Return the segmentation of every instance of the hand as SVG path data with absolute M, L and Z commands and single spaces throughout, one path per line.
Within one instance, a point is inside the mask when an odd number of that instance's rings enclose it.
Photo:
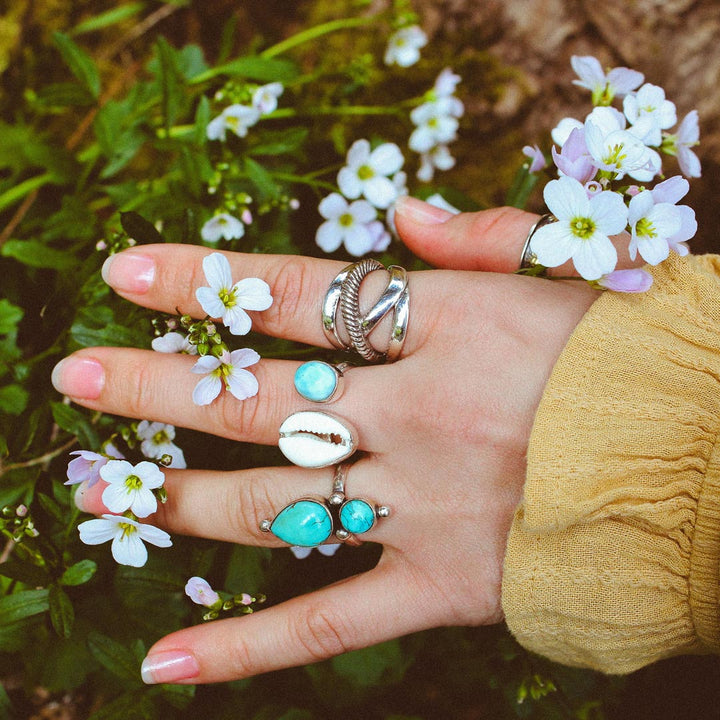
M 420 255 L 449 269 L 410 274 L 411 310 L 406 342 L 400 359 L 393 364 L 354 368 L 347 372 L 345 393 L 327 409 L 357 427 L 363 457 L 348 471 L 347 485 L 350 495 L 388 504 L 393 513 L 364 536 L 384 546 L 379 565 L 366 573 L 240 619 L 222 620 L 177 631 L 154 644 L 144 664 L 144 681 L 201 683 L 230 680 L 314 661 L 434 626 L 496 623 L 501 620 L 500 587 L 506 536 L 523 487 L 526 449 L 535 412 L 549 373 L 572 331 L 597 294 L 585 284 L 454 269 L 460 267 L 506 271 L 516 269 L 523 241 L 537 216 L 509 209 L 449 217 L 413 201 L 399 203 L 396 222 L 405 242 Z M 261 384 L 258 395 L 241 403 L 225 392 L 211 406 L 194 406 L 191 396 L 197 377 L 189 372 L 194 358 L 135 349 L 103 348 L 83 349 L 62 362 L 53 374 L 57 389 L 85 407 L 132 418 L 148 418 L 247 442 L 276 444 L 279 424 L 294 411 L 313 408 L 294 391 L 293 375 L 300 362 L 266 359 L 251 368 Z M 172 532 L 237 543 L 270 546 L 282 545 L 273 535 L 260 532 L 258 524 L 301 496 L 329 494 L 333 470 L 281 467 L 225 472 L 167 470 L 168 503 L 149 521 Z M 271 309 L 253 315 L 254 328 L 268 334 L 327 348 L 320 320 L 319 305 L 331 280 L 346 263 L 321 259 L 227 253 L 235 279 L 260 276 L 270 284 L 274 301 Z M 193 291 L 205 283 L 200 262 L 210 251 L 198 246 L 147 245 L 116 254 L 104 270 L 105 279 L 122 297 L 162 312 L 181 311 L 203 317 Z M 100 483 L 82 497 L 84 510 L 103 513 Z

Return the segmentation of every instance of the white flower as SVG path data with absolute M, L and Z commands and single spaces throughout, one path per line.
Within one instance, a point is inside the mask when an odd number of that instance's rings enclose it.
M 152 349 L 158 352 L 165 353 L 182 353 L 192 355 L 198 354 L 197 346 L 192 344 L 185 335 L 174 331 L 171 331 L 160 337 L 154 338 L 151 343 Z
M 442 195 L 435 193 L 425 199 L 425 202 L 453 214 L 460 214 L 461 210 L 450 204 Z
M 252 99 L 252 106 L 262 115 L 266 115 L 275 111 L 278 104 L 278 99 L 282 94 L 284 90 L 284 86 L 279 82 L 274 82 L 257 88 L 253 94 Z
M 215 243 L 222 239 L 230 240 L 242 238 L 245 233 L 245 226 L 239 219 L 228 213 L 219 213 L 206 222 L 201 229 L 200 233 L 203 240 L 207 242 Z
M 138 517 L 146 517 L 157 510 L 157 500 L 152 490 L 161 487 L 165 480 L 164 475 L 155 463 L 143 461 L 134 466 L 126 460 L 111 460 L 100 469 L 100 477 L 109 484 L 102 493 L 102 502 L 112 513 L 122 513 L 129 510 Z
M 316 546 L 315 548 L 302 546 L 292 546 L 289 548 L 293 554 L 298 559 L 306 559 L 314 549 L 324 556 L 333 556 L 341 546 L 341 543 L 332 543 Z
M 409 67 L 416 63 L 420 57 L 420 48 L 424 47 L 428 41 L 427 35 L 418 25 L 412 25 L 398 30 L 389 38 L 384 57 L 384 61 L 386 65 L 396 64 L 402 67 Z
M 580 79 L 573 81 L 574 84 L 591 90 L 593 104 L 609 105 L 614 96 L 623 96 L 640 86 L 644 79 L 643 74 L 625 67 L 613 68 L 605 74 L 599 61 L 594 56 L 571 56 L 571 66 Z
M 408 194 L 407 181 L 407 175 L 404 171 L 400 171 L 393 176 L 392 180 L 397 192 L 396 200 L 386 211 L 385 221 L 392 234 L 396 237 L 398 237 L 397 230 L 395 224 L 395 210 L 397 199 L 400 197 Z
M 627 224 L 627 209 L 620 194 L 609 191 L 604 191 L 589 197 L 583 185 L 574 178 L 565 176 L 549 182 L 544 188 L 545 204 L 558 221 L 543 226 L 534 233 L 531 244 L 532 251 L 536 254 L 538 262 L 547 267 L 557 267 L 572 258 L 579 275 L 588 280 L 596 280 L 614 270 L 617 262 L 617 253 L 609 236 L 622 232 Z
M 585 138 L 588 151 L 599 169 L 614 173 L 617 179 L 621 179 L 626 174 L 636 177 L 637 171 L 652 172 L 654 151 L 646 147 L 643 141 L 630 132 L 624 129 L 625 120 L 621 113 L 612 108 L 597 106 L 587 118 L 585 124 Z M 654 172 L 647 179 L 653 178 Z
M 630 94 L 625 97 L 623 103 L 623 110 L 630 123 L 634 125 L 643 120 L 649 121 L 650 125 L 643 133 L 642 139 L 647 145 L 660 146 L 662 139 L 661 130 L 671 128 L 677 121 L 675 104 L 670 101 L 666 100 L 664 88 L 647 83 L 634 94 Z
M 101 518 L 89 520 L 78 525 L 81 541 L 90 545 L 96 545 L 112 540 L 112 556 L 118 564 L 140 567 L 144 566 L 147 560 L 147 550 L 142 541 L 147 542 L 158 547 L 170 547 L 172 543 L 169 534 L 149 524 L 143 524 L 127 517 L 108 514 L 104 514 Z
M 433 89 L 434 96 L 437 98 L 449 97 L 453 95 L 458 84 L 461 80 L 461 77 L 453 72 L 450 68 L 444 68 L 436 79 Z
M 453 104 L 448 101 L 453 98 L 442 98 L 435 102 L 424 103 L 413 110 L 410 117 L 416 128 L 412 133 L 409 140 L 409 147 L 414 151 L 420 153 L 426 153 L 439 144 L 446 144 L 456 139 L 456 134 L 459 124 L 457 118 L 452 115 Z
M 377 220 L 366 225 L 372 239 L 372 245 L 369 251 L 376 253 L 385 251 L 389 246 L 392 240 L 392 238 L 385 225 L 381 221 Z
M 699 144 L 699 133 L 698 114 L 696 110 L 692 110 L 685 117 L 679 125 L 675 138 L 675 150 L 682 173 L 687 177 L 701 177 L 701 165 L 696 153 L 689 148 Z
M 208 123 L 206 130 L 207 139 L 226 141 L 226 131 L 229 130 L 240 137 L 246 137 L 249 128 L 256 124 L 260 117 L 260 112 L 257 108 L 240 104 L 234 104 L 224 109 L 221 114 Z
M 676 235 L 681 229 L 681 214 L 675 205 L 665 202 L 655 203 L 652 192 L 648 190 L 644 190 L 631 199 L 628 209 L 628 220 L 631 230 L 631 240 L 629 246 L 630 259 L 634 260 L 638 252 L 648 264 L 655 265 L 666 259 L 669 254 L 669 239 Z
M 570 136 L 573 130 L 577 129 L 584 130 L 584 124 L 577 119 L 566 117 L 561 120 L 555 128 L 551 131 L 551 135 L 553 142 L 562 148 Z
M 384 143 L 371 151 L 370 144 L 367 140 L 361 139 L 353 143 L 348 152 L 346 161 L 347 165 L 340 170 L 337 177 L 339 189 L 348 199 L 355 199 L 363 196 L 375 207 L 385 209 L 397 198 L 397 191 L 389 177 L 399 171 L 404 162 L 404 158 L 398 146 L 393 143 Z
M 332 193 L 321 201 L 318 208 L 319 212 L 326 220 L 318 229 L 316 235 L 316 243 L 324 252 L 335 252 L 343 243 L 349 253 L 355 256 L 360 256 L 371 251 L 375 240 L 367 225 L 375 220 L 377 213 L 375 208 L 368 202 L 364 200 L 357 200 L 349 204 L 339 193 Z
M 231 351 L 224 351 L 220 358 L 210 355 L 201 356 L 192 369 L 193 373 L 207 375 L 197 383 L 193 393 L 193 402 L 197 405 L 206 405 L 211 403 L 221 392 L 223 385 L 235 397 L 239 400 L 244 400 L 257 394 L 259 385 L 257 379 L 252 373 L 244 369 L 258 362 L 261 356 L 255 351 L 248 348 Z
M 173 443 L 175 436 L 175 429 L 173 425 L 143 420 L 138 425 L 136 429 L 137 438 L 142 441 L 140 448 L 143 455 L 148 458 L 159 459 L 164 455 L 170 455 L 172 461 L 168 467 L 179 469 L 183 469 L 187 467 L 182 449 Z
M 435 170 L 447 171 L 456 165 L 456 160 L 450 152 L 447 144 L 438 144 L 426 153 L 421 153 L 420 164 L 416 177 L 423 182 L 430 182 L 434 176 Z
M 196 297 L 202 308 L 210 317 L 220 318 L 233 335 L 244 335 L 250 331 L 252 323 L 246 310 L 261 311 L 270 307 L 273 301 L 268 284 L 259 278 L 246 278 L 233 284 L 229 262 L 225 256 L 219 253 L 212 253 L 203 259 L 203 268 L 209 287 L 201 287 L 196 290 Z

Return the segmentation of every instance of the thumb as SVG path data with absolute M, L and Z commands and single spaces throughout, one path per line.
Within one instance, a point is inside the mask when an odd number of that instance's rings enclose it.
M 401 196 L 395 204 L 395 224 L 401 239 L 408 248 L 419 257 L 437 267 L 451 269 L 478 270 L 507 273 L 516 271 L 520 268 L 521 253 L 529 231 L 538 219 L 537 215 L 510 207 L 501 207 L 473 213 L 455 214 L 409 196 Z

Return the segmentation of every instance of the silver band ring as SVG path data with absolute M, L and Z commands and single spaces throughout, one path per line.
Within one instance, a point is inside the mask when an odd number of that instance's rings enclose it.
M 323 329 L 327 338 L 333 346 L 348 350 L 353 349 L 365 359 L 371 362 L 381 361 L 392 362 L 398 359 L 405 339 L 409 317 L 409 293 L 407 273 L 405 269 L 394 264 L 386 268 L 376 260 L 364 259 L 346 267 L 332 281 L 324 298 L 321 310 Z M 381 296 L 364 317 L 359 313 L 359 292 L 362 281 L 372 271 L 386 269 L 389 274 L 389 281 Z M 387 346 L 383 351 L 370 344 L 368 337 L 377 325 L 392 309 L 392 328 Z M 349 343 L 344 342 L 338 333 L 337 324 L 337 309 L 341 309 L 344 324 L 350 339 Z
M 537 269 L 537 274 L 541 275 L 545 274 L 545 268 L 538 263 L 536 254 L 531 250 L 531 241 L 536 231 L 545 225 L 557 221 L 554 215 L 549 213 L 540 217 L 538 221 L 531 227 L 525 240 L 521 254 L 519 271 Z

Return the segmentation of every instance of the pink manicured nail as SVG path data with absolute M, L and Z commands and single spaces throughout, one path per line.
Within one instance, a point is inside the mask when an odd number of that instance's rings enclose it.
M 54 386 L 60 393 L 76 398 L 91 400 L 98 399 L 104 386 L 105 378 L 104 370 L 101 364 L 93 358 L 77 357 L 70 356 L 60 361 L 53 370 L 51 379 Z
M 155 260 L 150 256 L 136 252 L 121 252 L 108 257 L 102 267 L 102 276 L 105 282 L 117 291 L 121 292 L 139 294 L 145 293 L 151 286 L 155 277 Z
M 197 660 L 190 654 L 184 651 L 174 650 L 172 651 L 162 651 L 150 654 L 143 660 L 141 668 L 141 676 L 144 683 L 149 684 L 170 683 L 190 680 L 199 676 L 200 670 Z
M 453 217 L 453 213 L 420 200 L 409 196 L 400 196 L 396 202 L 395 207 L 396 214 L 402 215 L 406 218 L 417 223 L 427 225 L 434 225 L 443 223 Z

